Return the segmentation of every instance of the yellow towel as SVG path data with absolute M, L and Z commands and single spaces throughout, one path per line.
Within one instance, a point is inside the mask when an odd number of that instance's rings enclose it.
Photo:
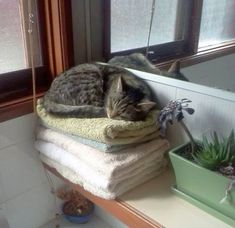
M 37 113 L 41 120 L 43 124 L 50 128 L 58 130 L 64 133 L 74 135 L 104 143 L 111 145 L 122 144 L 128 144 L 138 142 L 140 142 L 145 136 L 146 142 L 148 134 L 152 139 L 152 135 L 158 135 L 159 127 L 156 123 L 158 112 L 157 110 L 151 111 L 145 121 L 140 121 L 132 122 L 134 121 L 115 120 L 107 118 L 72 118 L 60 117 L 47 113 L 42 104 L 42 100 L 39 98 L 37 105 Z

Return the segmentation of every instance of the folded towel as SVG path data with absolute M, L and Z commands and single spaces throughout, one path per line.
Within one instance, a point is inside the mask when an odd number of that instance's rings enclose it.
M 37 111 L 38 115 L 43 123 L 47 126 L 51 128 L 57 129 L 65 133 L 75 135 L 111 145 L 120 144 L 128 144 L 132 143 L 139 142 L 144 136 L 149 135 L 159 130 L 159 124 L 156 124 L 157 114 L 158 116 L 158 111 L 155 110 L 151 111 L 145 121 L 137 121 L 135 122 L 131 121 L 115 120 L 107 118 L 70 118 L 60 117 L 47 113 L 42 104 L 42 100 L 39 98 L 37 105 Z
M 54 128 L 46 126 L 46 125 L 41 122 L 38 127 L 40 130 L 40 127 L 45 128 L 47 128 L 67 136 L 68 137 L 82 144 L 84 144 L 88 146 L 103 152 L 110 153 L 115 152 L 135 146 L 139 145 L 139 144 L 147 142 L 160 137 L 160 131 L 155 132 L 151 134 L 145 136 L 138 141 L 139 142 L 128 144 L 123 144 L 111 145 L 96 141 L 88 139 L 82 137 L 69 134 L 66 133 Z
M 37 138 L 45 141 L 50 142 L 62 149 L 72 154 L 77 158 L 85 162 L 91 167 L 108 178 L 117 178 L 122 176 L 142 166 L 144 166 L 158 158 L 163 156 L 165 152 L 169 149 L 169 144 L 167 140 L 158 138 L 145 143 L 136 145 L 131 148 L 125 149 L 121 151 L 117 152 L 109 153 L 103 153 L 93 148 L 80 143 L 74 140 L 67 136 L 49 129 L 43 128 L 39 128 L 37 134 Z M 42 147 L 39 148 L 39 152 Z
M 144 172 L 144 173 L 148 172 L 149 173 L 154 171 L 159 168 L 162 164 L 163 158 L 159 158 L 158 160 L 153 162 L 147 166 L 146 167 L 144 166 L 129 173 L 129 174 L 119 178 L 120 179 L 107 179 L 105 176 L 98 173 L 94 170 L 92 169 L 84 163 L 75 158 L 71 155 L 62 150 L 57 150 L 55 155 L 54 150 L 56 149 L 51 146 L 50 144 L 50 148 L 52 148 L 52 151 L 40 150 L 41 153 L 46 156 L 68 168 L 72 170 L 79 176 L 89 184 L 93 186 L 95 186 L 103 191 L 106 191 L 111 192 L 115 191 L 117 185 L 123 182 L 140 175 Z
M 87 139 L 77 136 L 66 134 L 63 133 L 63 135 L 67 135 L 70 138 L 82 144 L 84 144 L 97 150 L 100 151 L 108 153 L 116 152 L 120 151 L 124 149 L 131 148 L 131 147 L 139 145 L 141 143 L 147 142 L 160 137 L 160 132 L 158 131 L 151 134 L 144 136 L 138 143 L 124 144 L 114 145 L 110 145 L 92 140 Z M 60 132 L 60 131 L 55 130 L 55 131 Z
M 95 169 L 94 169 L 88 165 L 80 159 L 51 143 L 45 142 L 39 140 L 35 142 L 36 149 L 46 156 L 58 162 L 71 169 L 89 183 L 98 187 L 104 190 L 113 191 L 113 190 L 117 184 L 127 179 L 140 174 L 146 170 L 153 171 L 158 168 L 161 164 L 161 163 L 164 158 L 162 153 L 158 157 L 135 169 L 131 170 L 132 171 L 116 178 L 109 178 L 106 173 L 100 173 Z
M 63 177 L 67 179 L 71 182 L 75 184 L 78 184 L 86 190 L 95 195 L 102 198 L 110 200 L 110 199 L 114 199 L 120 195 L 151 179 L 152 178 L 159 175 L 166 170 L 167 165 L 166 167 L 167 161 L 166 163 L 164 159 L 162 162 L 162 165 L 155 170 L 153 171 L 144 171 L 140 174 L 130 178 L 116 185 L 114 190 L 113 191 L 109 191 L 105 190 L 102 189 L 97 186 L 88 183 L 86 179 L 84 179 L 71 169 L 50 158 L 45 156 L 46 155 L 41 154 L 40 157 L 43 162 L 51 167 L 55 168 Z
M 106 153 L 110 153 L 122 150 L 123 149 L 129 148 L 135 146 L 133 145 L 137 145 L 137 143 L 129 144 L 111 145 L 110 145 L 103 143 L 92 140 L 87 139 L 77 136 L 68 135 L 68 137 L 70 137 L 74 140 L 82 144 L 84 144 L 98 150 Z M 155 133 L 155 134 L 148 135 L 146 138 L 146 135 L 143 139 L 143 142 L 150 140 L 151 140 L 150 136 L 153 136 L 151 137 L 156 138 L 159 133 Z

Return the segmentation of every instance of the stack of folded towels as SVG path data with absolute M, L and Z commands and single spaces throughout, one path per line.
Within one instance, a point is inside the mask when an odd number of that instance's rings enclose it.
M 132 121 L 115 120 L 107 118 L 72 118 L 60 117 L 47 113 L 44 108 L 39 98 L 37 106 L 37 111 L 40 121 L 37 133 L 36 148 L 40 153 L 41 160 L 48 165 L 54 168 L 64 177 L 74 183 L 80 185 L 86 190 L 97 196 L 107 199 L 112 199 L 142 183 L 158 175 L 164 171 L 167 165 L 167 160 L 164 156 L 169 147 L 168 141 L 164 139 L 160 138 L 159 127 L 156 123 L 157 110 L 151 111 L 145 121 L 132 122 Z

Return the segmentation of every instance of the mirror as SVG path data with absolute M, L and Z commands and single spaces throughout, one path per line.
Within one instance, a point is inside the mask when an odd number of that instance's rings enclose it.
M 211 60 L 207 61 L 194 65 L 187 67 L 181 69 L 182 73 L 188 78 L 190 82 L 203 85 L 228 91 L 235 93 L 235 54 L 229 54 L 231 55 L 227 55 Z
M 73 11 L 74 34 L 75 58 L 75 63 L 78 64 L 90 61 L 104 61 L 103 57 L 104 43 L 104 36 L 103 27 L 106 22 L 103 21 L 104 15 L 103 10 L 103 0 L 91 1 L 77 1 L 73 0 Z M 184 63 L 182 61 L 181 71 L 189 80 L 192 83 L 204 85 L 210 87 L 217 88 L 223 91 L 229 91 L 235 93 L 235 75 L 234 77 L 235 54 L 230 54 L 218 58 L 193 65 L 184 67 Z M 231 40 L 234 36 L 231 35 L 235 32 L 234 26 L 233 25 L 230 31 L 227 26 L 222 26 L 224 22 L 235 24 L 234 7 L 235 1 L 229 0 L 203 0 L 203 2 L 208 4 L 207 12 L 207 16 L 203 21 L 209 21 L 209 15 L 212 15 L 211 17 L 216 18 L 216 27 L 212 33 L 212 31 L 208 29 L 215 27 L 210 23 L 206 23 L 204 27 L 204 35 L 200 37 L 203 39 L 200 44 L 202 48 L 208 44 L 207 39 L 212 34 L 215 41 L 222 41 Z M 139 36 L 136 40 L 140 42 L 140 45 L 134 46 L 134 48 L 141 46 L 143 42 L 146 46 L 149 26 L 143 27 L 135 20 L 130 22 L 139 29 L 130 29 L 127 25 L 127 32 L 123 32 L 128 36 L 120 42 L 125 45 L 134 34 L 134 38 L 142 34 L 142 29 L 145 31 L 144 41 L 139 41 Z M 136 0 L 132 0 L 133 4 L 126 4 L 127 0 L 107 0 L 108 2 L 113 1 L 134 7 L 138 3 L 139 4 L 143 3 L 145 7 L 140 18 L 144 17 L 144 13 L 146 13 L 147 25 L 150 21 L 151 15 L 152 0 L 145 4 L 146 1 Z M 169 6 L 167 13 L 173 15 L 170 11 L 181 4 L 175 4 L 175 2 L 183 3 L 188 2 L 193 2 L 195 1 L 179 0 L 167 0 L 165 1 L 156 1 L 156 5 L 159 7 L 163 7 L 168 6 L 167 2 L 174 2 L 174 4 Z M 126 15 L 130 16 L 130 13 L 127 14 L 128 10 L 125 8 L 126 11 L 121 11 L 118 15 L 118 21 L 123 20 L 123 23 L 129 23 Z M 85 21 L 86 16 L 90 18 L 91 24 L 87 23 L 81 26 L 81 22 Z M 161 26 L 167 28 L 167 24 L 162 21 Z M 86 7 L 83 5 L 89 3 L 91 7 Z M 111 33 L 115 31 L 113 26 L 111 29 Z M 156 21 L 153 21 L 153 28 L 156 24 Z M 150 46 L 154 40 L 150 39 Z M 125 18 L 121 19 L 122 13 L 125 17 Z M 224 10 L 217 10 L 218 7 Z M 91 43 L 86 43 L 88 39 Z M 212 16 L 215 11 L 215 17 Z M 117 36 L 114 36 L 116 42 Z M 209 7 L 212 2 L 213 6 Z M 156 28 L 151 31 L 155 32 Z M 116 46 L 112 47 L 117 50 Z M 172 19 L 171 21 L 171 29 L 172 27 Z M 172 41 L 172 39 L 168 39 L 168 41 Z M 200 1 L 194 0 L 197 2 L 202 2 Z M 145 20 L 143 18 L 142 24 Z M 121 29 L 125 30 L 122 26 Z M 164 30 L 166 33 L 168 30 Z M 131 32 L 134 30 L 135 33 Z M 84 9 L 86 10 L 84 14 Z M 119 53 L 118 55 L 123 55 Z
M 167 76 L 167 77 L 198 84 L 228 91 L 235 92 L 234 66 L 235 60 L 235 54 L 231 54 L 211 60 L 185 67 L 180 69 L 180 61 L 175 61 L 168 70 L 159 70 L 145 58 L 145 56 L 139 53 L 135 53 L 130 55 L 124 56 L 116 56 L 107 63 L 114 65 L 127 68 L 138 70 L 163 76 Z
M 134 49 L 138 50 L 142 47 L 146 46 L 146 41 L 149 40 L 148 45 L 157 45 L 165 42 L 168 46 L 170 42 L 187 40 L 187 33 L 198 34 L 196 29 L 191 30 L 186 26 L 191 25 L 195 22 L 183 23 L 191 20 L 193 11 L 194 21 L 201 21 L 196 23 L 200 30 L 198 37 L 198 48 L 205 49 L 212 45 L 220 45 L 224 42 L 234 40 L 235 32 L 232 25 L 235 23 L 234 10 L 235 2 L 230 0 L 204 0 L 195 7 L 194 1 L 175 0 L 157 1 L 153 0 L 146 3 L 140 0 L 132 0 L 120 1 L 110 0 L 111 4 L 111 53 L 117 53 L 121 51 L 128 51 L 128 49 Z M 228 55 L 183 68 L 181 66 L 181 71 L 190 82 L 228 91 L 235 92 L 234 66 L 235 60 L 235 54 Z M 150 51 L 155 52 L 154 48 L 149 48 Z M 170 48 L 170 51 L 173 52 L 174 48 Z M 194 10 L 191 11 L 191 6 Z

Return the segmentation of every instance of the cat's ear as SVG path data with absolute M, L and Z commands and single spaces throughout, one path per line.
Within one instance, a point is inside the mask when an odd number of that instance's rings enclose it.
M 156 103 L 152 101 L 146 99 L 142 101 L 137 105 L 138 107 L 139 108 L 144 111 L 147 112 L 152 109 L 156 106 Z
M 168 72 L 170 73 L 179 74 L 180 72 L 180 62 L 181 61 L 177 60 L 174 62 L 173 63 L 169 69 Z
M 122 78 L 120 75 L 118 79 L 116 91 L 120 93 L 121 92 L 123 92 L 124 83 Z

